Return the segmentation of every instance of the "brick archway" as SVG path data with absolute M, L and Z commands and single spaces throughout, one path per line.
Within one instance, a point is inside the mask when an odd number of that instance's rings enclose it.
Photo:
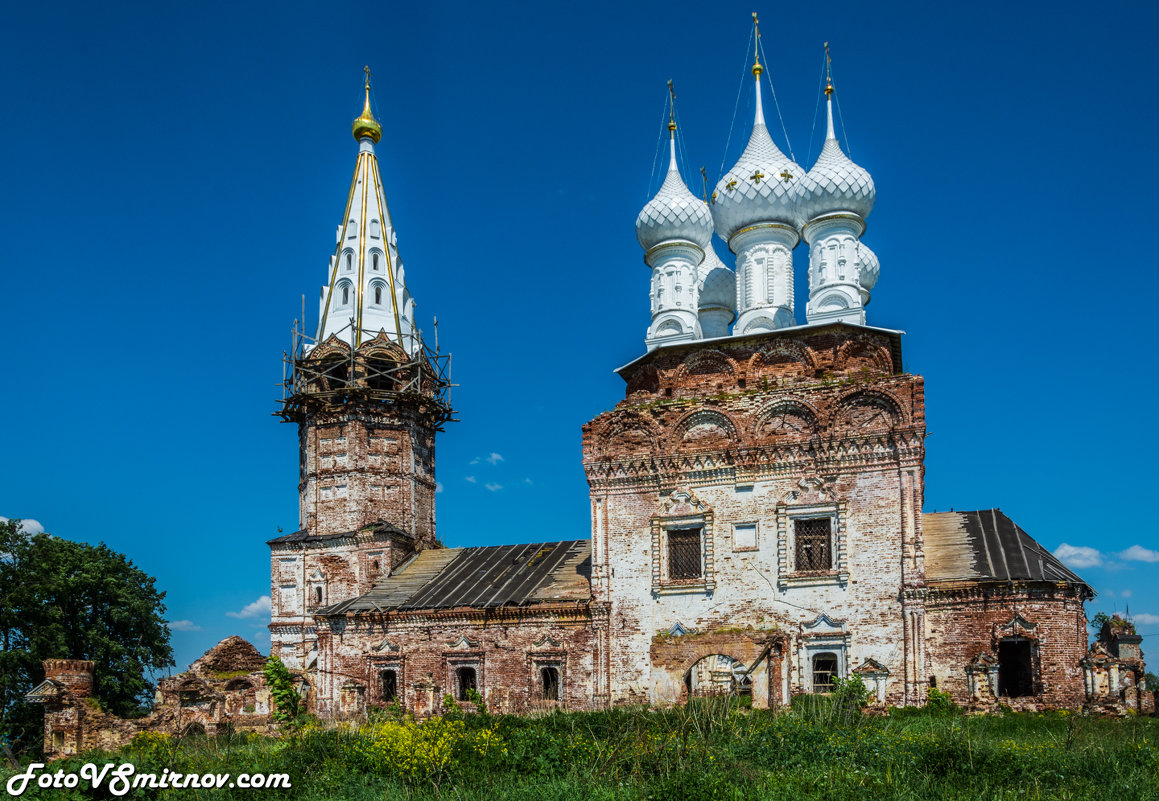
M 707 657 L 723 655 L 742 663 L 756 673 L 761 667 L 759 663 L 767 663 L 767 686 L 754 689 L 754 705 L 758 705 L 758 698 L 767 699 L 763 702 L 773 706 L 780 703 L 781 663 L 784 635 L 760 631 L 739 631 L 735 632 L 713 632 L 672 637 L 660 635 L 653 638 L 650 654 L 653 670 L 661 669 L 667 673 L 671 684 L 681 688 L 677 697 L 667 700 L 678 703 L 687 702 L 687 689 L 684 685 L 684 678 L 695 665 Z

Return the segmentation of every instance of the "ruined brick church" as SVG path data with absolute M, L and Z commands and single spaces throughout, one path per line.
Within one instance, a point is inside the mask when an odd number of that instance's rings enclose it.
M 869 173 L 846 157 L 835 134 L 830 82 L 826 141 L 816 163 L 805 171 L 775 145 L 763 120 L 760 61 L 754 65 L 756 115 L 747 147 L 705 201 L 689 192 L 677 166 L 675 116 L 669 124 L 670 164 L 663 186 L 638 215 L 635 230 L 651 275 L 651 318 L 642 355 L 617 371 L 626 384 L 624 399 L 583 426 L 582 456 L 590 493 L 591 528 L 587 540 L 447 549 L 435 537 L 435 438 L 451 417 L 443 355 L 423 340 L 415 321 L 375 150 L 382 132 L 368 101 L 352 127 L 359 154 L 312 336 L 297 335 L 280 416 L 297 425 L 300 445 L 300 530 L 271 540 L 272 652 L 305 676 L 313 709 L 323 716 L 351 715 L 396 702 L 420 715 L 437 711 L 447 693 L 462 703 L 476 690 L 494 710 L 583 709 L 638 702 L 662 705 L 713 692 L 746 692 L 759 707 L 786 704 L 793 694 L 828 691 L 836 678 L 860 676 L 878 704 L 922 704 L 933 686 L 964 704 L 1079 707 L 1099 695 L 1125 697 L 1143 671 L 1138 639 L 1110 636 L 1101 651 L 1088 651 L 1085 603 L 1093 589 L 998 509 L 924 514 L 924 379 L 904 368 L 901 331 L 867 325 L 866 310 L 881 267 L 862 238 L 876 193 Z M 800 325 L 794 301 L 794 251 L 805 243 L 809 295 Z M 735 271 L 717 255 L 714 235 L 728 245 Z

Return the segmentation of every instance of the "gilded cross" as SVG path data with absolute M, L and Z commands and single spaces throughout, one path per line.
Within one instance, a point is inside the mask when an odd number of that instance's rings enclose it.
M 726 185 L 726 189 L 730 191 L 734 190 L 737 185 L 737 180 L 730 180 Z
M 783 182 L 787 183 L 794 177 L 786 168 L 778 176 L 782 178 Z
M 754 181 L 755 183 L 759 184 L 761 180 L 766 177 L 765 174 L 761 173 L 758 168 L 753 175 L 749 176 L 750 180 Z

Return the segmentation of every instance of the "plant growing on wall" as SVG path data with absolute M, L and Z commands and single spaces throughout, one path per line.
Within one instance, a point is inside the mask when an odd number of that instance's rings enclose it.
M 301 696 L 294 686 L 292 677 L 282 661 L 276 655 L 272 654 L 267 660 L 263 670 L 267 684 L 274 702 L 273 720 L 284 723 L 291 723 L 297 720 L 302 713 Z

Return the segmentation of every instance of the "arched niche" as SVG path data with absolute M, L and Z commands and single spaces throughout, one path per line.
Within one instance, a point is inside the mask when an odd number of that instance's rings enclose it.
M 731 419 L 723 413 L 709 409 L 702 409 L 693 412 L 678 422 L 672 431 L 671 444 L 678 448 L 692 448 L 697 449 L 727 447 L 735 444 L 738 439 L 737 428 Z

